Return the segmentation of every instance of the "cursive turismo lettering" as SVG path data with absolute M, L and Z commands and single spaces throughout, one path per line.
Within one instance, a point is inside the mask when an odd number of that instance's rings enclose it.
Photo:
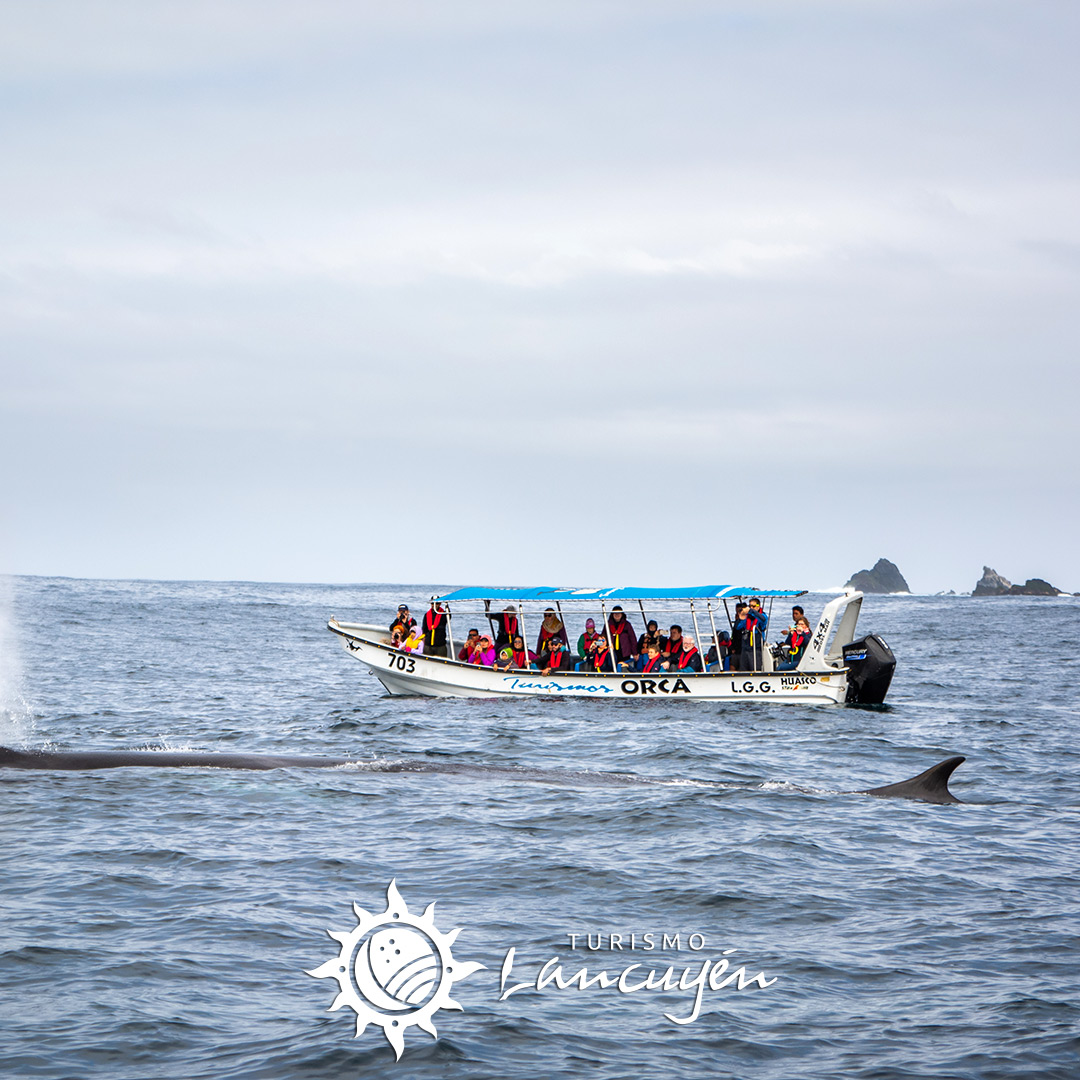
M 507 677 L 503 681 L 509 683 L 510 689 L 534 690 L 538 692 L 557 694 L 572 691 L 584 691 L 590 693 L 610 693 L 614 692 L 612 687 L 598 682 L 590 682 L 578 684 L 561 683 L 553 681 L 541 682 L 513 677 Z

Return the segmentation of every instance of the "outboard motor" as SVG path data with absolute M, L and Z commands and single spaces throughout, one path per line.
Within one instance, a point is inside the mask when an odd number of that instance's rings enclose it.
M 844 645 L 842 650 L 844 666 L 848 669 L 848 681 L 846 703 L 857 704 L 882 704 L 891 683 L 896 664 L 894 654 L 884 640 L 876 634 L 872 634 Z

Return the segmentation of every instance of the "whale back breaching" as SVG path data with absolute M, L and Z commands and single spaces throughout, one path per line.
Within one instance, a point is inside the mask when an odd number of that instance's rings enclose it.
M 559 783 L 581 786 L 659 785 L 685 782 L 628 773 L 581 771 L 419 760 L 389 762 L 371 761 L 361 762 L 346 758 L 297 755 L 214 753 L 191 751 L 67 751 L 21 750 L 0 746 L 0 768 L 47 771 L 81 771 L 131 767 L 148 768 L 187 768 L 208 767 L 225 769 L 265 771 L 280 769 L 324 769 L 348 766 L 367 773 L 417 773 L 463 775 L 540 783 Z M 965 758 L 956 755 L 907 780 L 882 787 L 850 793 L 889 798 L 900 798 L 940 804 L 961 802 L 948 790 L 948 777 Z
M 226 769 L 263 771 L 281 768 L 329 768 L 347 764 L 348 759 L 311 756 L 196 752 L 191 751 L 69 751 L 19 750 L 0 746 L 0 767 L 28 769 L 77 771 L 130 767 L 172 768 L 195 767 L 214 767 Z

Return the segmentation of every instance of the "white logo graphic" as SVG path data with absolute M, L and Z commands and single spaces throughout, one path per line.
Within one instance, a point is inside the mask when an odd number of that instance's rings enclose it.
M 404 1048 L 404 1030 L 413 1024 L 438 1038 L 432 1018 L 439 1009 L 459 1010 L 463 1007 L 449 997 L 453 984 L 485 966 L 477 962 L 455 962 L 450 950 L 461 928 L 441 934 L 433 924 L 434 901 L 421 916 L 411 915 L 393 880 L 387 890 L 386 910 L 376 916 L 352 904 L 359 924 L 349 932 L 326 931 L 342 947 L 337 957 L 306 973 L 316 978 L 335 978 L 341 989 L 328 1011 L 348 1006 L 357 1014 L 356 1035 L 361 1035 L 369 1023 L 380 1025 L 399 1060 Z

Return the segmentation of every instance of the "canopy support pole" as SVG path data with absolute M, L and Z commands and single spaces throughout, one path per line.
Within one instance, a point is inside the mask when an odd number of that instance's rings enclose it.
M 452 631 L 452 622 L 450 610 L 448 604 L 443 603 L 442 606 L 446 612 L 447 626 L 447 634 L 449 646 L 448 651 L 449 654 L 448 659 L 453 660 L 457 658 L 454 643 Z
M 526 659 L 528 662 L 529 651 L 528 642 L 524 625 L 523 612 L 523 603 L 519 601 L 517 608 L 518 618 L 518 627 L 525 649 Z M 511 637 L 510 645 L 513 650 L 513 641 Z
M 690 610 L 695 631 L 695 642 L 698 646 L 700 653 L 700 646 L 703 642 L 699 629 L 697 615 L 694 605 L 694 601 L 690 600 Z
M 720 644 L 711 601 L 709 601 L 707 605 L 714 638 L 714 644 L 716 651 L 718 670 L 723 670 L 723 664 L 719 652 Z M 704 670 L 708 670 L 707 661 L 704 665 Z
M 763 636 L 762 645 L 762 669 L 768 671 L 774 670 L 775 666 L 774 660 L 768 642 L 767 634 Z M 770 597 L 767 616 L 768 626 L 772 627 L 772 616 L 775 597 Z
M 648 622 L 642 600 L 640 598 L 638 601 L 641 612 L 643 619 L 644 628 L 646 635 L 648 632 Z

